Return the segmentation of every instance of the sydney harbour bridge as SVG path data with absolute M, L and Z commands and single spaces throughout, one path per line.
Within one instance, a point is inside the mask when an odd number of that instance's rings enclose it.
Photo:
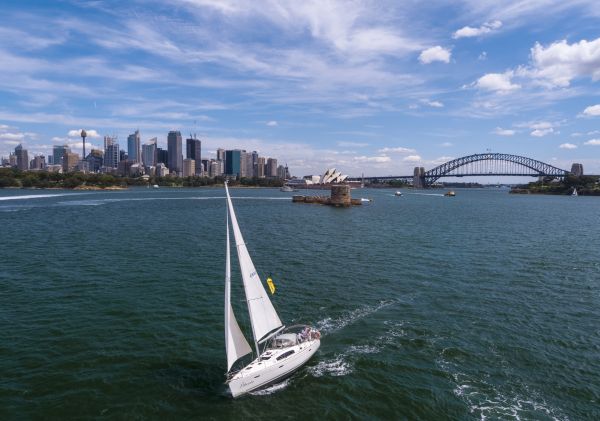
M 401 180 L 412 181 L 414 188 L 422 188 L 430 186 L 443 177 L 486 176 L 530 176 L 535 177 L 544 176 L 556 178 L 563 178 L 571 172 L 531 158 L 516 155 L 499 153 L 482 153 L 456 158 L 427 171 L 422 167 L 415 167 L 413 175 L 398 176 L 364 177 L 365 181 L 374 182 L 378 181 Z M 353 178 L 357 181 L 361 178 Z

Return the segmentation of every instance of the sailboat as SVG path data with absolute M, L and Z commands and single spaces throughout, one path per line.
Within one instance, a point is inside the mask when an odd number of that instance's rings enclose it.
M 227 185 L 225 184 L 227 200 L 227 236 L 225 286 L 225 340 L 227 360 L 227 384 L 234 398 L 279 382 L 291 375 L 309 360 L 320 347 L 320 332 L 314 328 L 306 325 L 297 325 L 286 327 L 281 321 L 264 288 L 250 256 L 240 230 Z M 253 335 L 256 358 L 241 369 L 231 370 L 239 359 L 251 353 L 252 349 L 237 322 L 231 304 L 231 273 L 229 227 L 229 218 L 232 226 Z M 272 293 L 274 288 L 269 284 Z
M 574 188 L 572 193 L 571 196 L 578 196 L 578 194 L 576 188 Z

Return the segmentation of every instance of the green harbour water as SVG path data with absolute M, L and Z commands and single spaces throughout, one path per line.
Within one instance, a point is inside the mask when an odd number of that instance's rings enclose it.
M 372 197 L 374 202 L 350 209 L 291 203 L 291 194 L 274 189 L 231 189 L 240 226 L 262 280 L 271 274 L 278 289 L 272 300 L 285 324 L 310 323 L 322 329 L 321 348 L 310 362 L 285 383 L 233 401 L 224 384 L 225 360 L 223 322 L 223 300 L 225 253 L 225 202 L 223 188 L 137 190 L 96 192 L 5 190 L 0 195 L 0 419 L 398 419 L 463 420 L 479 419 L 592 420 L 600 418 L 600 198 L 591 197 L 512 195 L 501 189 L 458 189 L 456 198 L 446 198 L 434 191 L 404 191 L 403 197 L 394 197 L 392 189 L 353 190 L 353 197 Z M 233 302 L 240 325 L 250 334 L 234 252 Z

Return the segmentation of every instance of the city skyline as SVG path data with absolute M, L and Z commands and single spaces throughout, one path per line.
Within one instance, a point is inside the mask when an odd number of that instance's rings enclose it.
M 81 153 L 80 129 L 87 130 L 86 147 L 102 150 L 103 135 L 117 135 L 121 149 L 127 149 L 127 137 L 139 129 L 142 144 L 155 137 L 159 147 L 166 148 L 168 131 L 179 130 L 184 138 L 193 132 L 202 140 L 203 157 L 214 158 L 217 148 L 255 150 L 263 156 L 276 156 L 297 175 L 318 174 L 331 166 L 353 176 L 410 174 L 415 166 L 433 167 L 449 159 L 489 150 L 529 156 L 568 170 L 573 162 L 581 162 L 588 173 L 600 173 L 600 32 L 597 28 L 600 6 L 591 1 L 563 2 L 544 0 L 525 3 L 511 0 L 500 5 L 486 1 L 437 2 L 427 5 L 390 2 L 266 2 L 260 5 L 242 0 L 219 1 L 184 0 L 167 3 L 159 1 L 119 3 L 105 2 L 48 4 L 28 1 L 5 5 L 0 21 L 0 56 L 5 64 L 0 71 L 0 156 L 8 156 L 20 142 L 32 158 L 37 154 L 51 155 L 53 146 L 68 144 L 74 152 Z

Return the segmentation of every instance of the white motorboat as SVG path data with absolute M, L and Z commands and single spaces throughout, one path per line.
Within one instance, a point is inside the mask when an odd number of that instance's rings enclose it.
M 159 189 L 159 185 L 155 184 L 153 186 L 154 189 Z
M 293 192 L 295 191 L 292 187 L 288 185 L 285 185 L 280 188 L 280 191 L 285 192 Z
M 225 340 L 227 359 L 227 383 L 234 398 L 279 382 L 292 374 L 310 359 L 320 347 L 320 332 L 310 326 L 298 325 L 285 328 L 269 298 L 252 261 L 241 233 L 229 193 L 227 184 L 225 184 L 228 214 L 227 221 L 226 273 L 225 278 Z M 256 358 L 245 366 L 236 370 L 232 368 L 239 359 L 253 352 L 236 320 L 231 303 L 231 276 L 229 226 L 229 218 L 231 221 L 252 329 Z M 274 293 L 274 285 L 267 280 L 270 290 Z
M 395 194 L 395 196 L 399 196 L 398 197 L 402 196 L 402 195 L 401 191 L 396 191 Z

